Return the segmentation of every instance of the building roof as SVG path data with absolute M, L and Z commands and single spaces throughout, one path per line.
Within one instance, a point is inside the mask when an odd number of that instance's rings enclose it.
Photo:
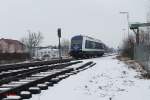
M 17 40 L 10 39 L 6 39 L 2 38 L 0 40 L 1 42 L 2 40 L 9 44 L 19 44 L 24 46 L 24 44 Z

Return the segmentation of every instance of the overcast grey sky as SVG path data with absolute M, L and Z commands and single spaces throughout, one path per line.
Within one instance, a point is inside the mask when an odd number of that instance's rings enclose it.
M 1 1 L 0 6 L 0 37 L 3 38 L 8 38 L 19 39 L 27 35 L 27 30 L 35 31 L 41 31 L 43 34 L 44 38 L 43 45 L 46 45 L 57 44 L 57 28 L 60 27 L 62 28 L 62 38 L 66 38 L 70 39 L 73 36 L 77 34 L 82 34 L 94 37 L 95 38 L 100 39 L 105 43 L 110 46 L 116 47 L 120 44 L 122 39 L 123 39 L 123 33 L 122 29 L 127 28 L 127 24 L 126 17 L 127 16 L 119 14 L 120 11 L 128 11 L 130 14 L 130 21 L 135 22 L 145 22 L 146 20 L 146 13 L 148 10 L 148 1 L 146 0 L 0 0 Z

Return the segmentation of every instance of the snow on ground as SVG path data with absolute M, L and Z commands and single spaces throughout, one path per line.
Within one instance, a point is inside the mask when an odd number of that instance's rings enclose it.
M 64 100 L 149 100 L 150 98 L 150 80 L 139 79 L 134 76 L 140 75 L 141 74 L 132 69 L 128 69 L 127 65 L 126 65 L 122 62 L 116 59 L 115 56 L 109 56 L 107 57 L 96 58 L 92 59 L 84 60 L 84 62 L 91 61 L 92 61 L 96 62 L 96 65 L 75 75 L 73 75 L 68 78 L 61 81 L 57 84 L 56 83 L 53 87 L 49 87 L 49 90 L 44 91 L 43 90 L 41 94 L 37 95 L 33 95 L 33 98 L 29 99 L 31 100 Z

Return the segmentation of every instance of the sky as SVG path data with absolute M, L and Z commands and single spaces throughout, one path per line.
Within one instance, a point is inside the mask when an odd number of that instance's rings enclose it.
M 44 39 L 41 45 L 45 46 L 48 45 L 58 45 L 57 29 L 60 28 L 62 29 L 62 39 L 66 39 L 70 40 L 73 36 L 82 34 L 83 35 L 91 36 L 91 37 L 102 40 L 104 43 L 110 47 L 114 47 L 115 48 L 119 46 L 121 42 L 127 35 L 127 20 L 125 14 L 121 14 L 118 12 L 125 11 L 129 12 L 130 18 L 129 17 L 130 22 L 146 22 L 146 13 L 148 12 L 148 8 L 150 8 L 150 2 L 147 0 L 0 0 L 0 38 L 5 38 L 21 40 L 21 38 L 27 36 L 29 30 L 33 32 L 38 32 L 38 31 L 42 32 Z M 129 33 L 132 34 L 134 33 Z

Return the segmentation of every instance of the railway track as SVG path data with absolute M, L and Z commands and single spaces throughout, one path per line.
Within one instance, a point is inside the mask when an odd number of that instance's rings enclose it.
M 15 79 L 12 77 L 16 77 L 17 80 L 17 77 L 21 77 L 22 76 L 18 74 L 23 74 L 25 72 L 29 72 L 33 73 L 37 70 L 38 72 L 38 70 L 43 69 L 50 68 L 46 65 L 50 65 L 60 63 L 60 62 L 59 60 L 53 60 L 51 61 L 35 62 L 29 63 L 13 64 L 8 65 L 4 65 L 0 66 L 0 85 L 8 82 L 12 80 L 13 79 Z M 64 59 L 62 61 L 61 59 L 61 64 L 62 63 L 70 62 L 72 60 L 70 59 Z M 53 68 L 52 66 L 51 70 Z
M 32 94 L 41 93 L 39 92 L 43 89 L 47 89 L 49 85 L 50 86 L 51 86 L 61 80 L 73 74 L 77 74 L 77 73 L 95 65 L 96 64 L 92 62 L 88 62 L 74 68 L 70 66 L 83 62 L 81 61 L 75 61 L 69 62 L 72 60 L 66 60 L 59 63 L 59 61 L 49 62 L 48 61 L 45 65 L 44 63 L 38 65 L 37 63 L 35 64 L 22 65 L 21 63 L 21 66 L 17 65 L 13 66 L 17 68 L 18 69 L 12 68 L 10 68 L 10 66 L 12 67 L 12 65 L 10 65 L 5 68 L 0 67 L 3 71 L 1 71 L 0 78 L 0 100 L 20 100 L 30 98 Z M 13 98 L 9 97 L 11 96 L 15 96 Z M 15 97 L 17 98 L 14 98 Z
M 39 66 L 48 65 L 59 63 L 62 62 L 60 63 L 69 62 L 73 60 L 74 59 L 62 59 L 64 60 L 59 61 L 61 60 L 57 60 L 45 61 L 41 61 L 35 62 L 25 63 L 11 64 L 4 65 L 0 65 L 0 72 L 5 71 L 11 70 L 15 70 L 23 68 L 28 68 L 32 66 L 33 67 Z

